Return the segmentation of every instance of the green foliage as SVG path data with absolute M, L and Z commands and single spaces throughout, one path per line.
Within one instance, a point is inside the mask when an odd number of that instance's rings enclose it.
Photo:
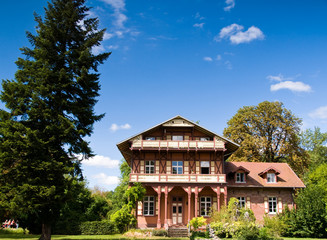
M 146 189 L 143 187 L 141 183 L 134 183 L 134 186 L 133 186 L 126 191 L 125 195 L 128 200 L 129 200 L 128 203 L 124 204 L 121 209 L 117 211 L 112 215 L 111 219 L 115 224 L 120 233 L 124 232 L 128 230 L 128 228 L 132 227 L 136 225 L 136 219 L 133 213 L 133 211 L 138 201 L 144 200 L 143 199 L 145 192 L 146 194 Z
M 190 220 L 189 225 L 190 226 L 191 226 L 193 231 L 199 230 L 197 229 L 205 225 L 206 225 L 206 220 L 203 216 L 201 217 L 195 217 Z
M 14 228 L 0 228 L 0 234 L 29 234 L 29 231 L 27 229 L 19 228 L 18 229 Z
M 75 156 L 82 156 L 86 158 L 93 156 L 90 146 L 85 137 L 90 136 L 93 130 L 93 124 L 101 119 L 104 115 L 96 115 L 94 109 L 100 89 L 98 68 L 108 57 L 110 53 L 96 55 L 92 54 L 92 48 L 99 45 L 103 37 L 105 30 L 98 30 L 99 21 L 95 18 L 87 18 L 88 9 L 84 4 L 86 0 L 53 0 L 45 9 L 44 19 L 35 14 L 36 28 L 36 35 L 26 33 L 33 48 L 25 47 L 21 49 L 26 58 L 19 58 L 16 63 L 18 69 L 15 75 L 15 80 L 3 80 L 0 98 L 7 110 L 0 110 L 0 203 L 1 207 L 10 211 L 12 216 L 33 216 L 37 223 L 42 223 L 44 227 L 43 237 L 48 239 L 51 226 L 60 215 L 60 211 L 68 200 L 72 198 L 71 194 L 75 179 L 82 179 L 80 160 Z
M 168 232 L 166 230 L 162 229 L 155 229 L 152 231 L 152 235 L 155 236 L 162 236 L 167 237 L 168 236 Z
M 264 216 L 264 228 L 268 235 L 277 238 L 285 235 L 285 233 L 287 230 L 288 226 L 282 221 L 280 217 L 276 216 L 272 217 Z M 287 211 L 286 208 L 285 211 Z
M 207 237 L 206 234 L 206 232 L 198 231 L 192 231 L 191 233 L 190 240 L 198 239 L 199 238 L 203 239 Z
M 115 225 L 113 222 L 106 220 L 102 220 L 104 221 L 93 221 L 85 222 L 81 223 L 80 227 L 80 231 L 82 235 L 108 235 L 116 233 L 118 231 L 115 229 Z
M 322 133 L 320 129 L 321 128 L 315 127 L 313 131 L 311 128 L 301 132 L 299 136 L 300 136 L 301 144 L 302 148 L 306 150 L 308 152 L 310 159 L 310 167 L 313 169 L 319 166 L 320 164 L 327 163 L 327 133 Z
M 230 157 L 230 161 L 243 161 L 266 162 L 288 162 L 291 167 L 298 173 L 303 173 L 308 166 L 308 159 L 304 151 L 300 146 L 298 135 L 300 131 L 301 120 L 293 115 L 291 111 L 285 108 L 281 102 L 266 102 L 259 103 L 258 106 L 246 106 L 238 110 L 238 111 L 228 122 L 228 127 L 224 129 L 224 136 L 241 145 L 241 147 Z

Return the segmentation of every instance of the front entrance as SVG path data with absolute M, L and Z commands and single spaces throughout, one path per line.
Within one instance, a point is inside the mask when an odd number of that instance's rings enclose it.
M 173 197 L 172 200 L 172 219 L 173 225 L 182 225 L 183 223 L 183 198 L 181 197 Z

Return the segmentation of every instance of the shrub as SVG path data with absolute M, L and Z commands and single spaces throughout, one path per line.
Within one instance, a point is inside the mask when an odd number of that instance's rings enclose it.
M 206 219 L 203 218 L 205 217 L 195 217 L 191 219 L 189 223 L 189 227 L 190 225 L 193 229 L 193 231 L 195 231 L 200 227 L 204 226 L 206 223 Z
M 29 231 L 27 229 L 19 228 L 18 229 L 14 228 L 0 228 L 0 234 L 29 234 Z
M 116 233 L 117 231 L 113 222 L 105 220 L 107 221 L 93 221 L 85 222 L 81 223 L 80 228 L 81 234 L 84 235 L 108 235 Z
M 196 231 L 192 231 L 190 238 L 190 240 L 194 240 L 196 238 L 207 238 L 206 232 Z
M 266 232 L 267 230 L 267 234 L 277 238 L 283 236 L 285 231 L 286 231 L 287 226 L 284 223 L 278 216 L 272 217 L 264 216 L 264 227 Z
M 168 232 L 166 230 L 162 229 L 155 229 L 152 231 L 152 235 L 155 236 L 166 236 L 164 237 L 168 236 Z

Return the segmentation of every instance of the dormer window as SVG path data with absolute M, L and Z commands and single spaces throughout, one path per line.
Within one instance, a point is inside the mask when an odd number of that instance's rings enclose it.
M 244 172 L 237 172 L 236 175 L 236 183 L 245 183 L 246 181 L 246 177 Z
M 183 141 L 184 139 L 184 137 L 180 135 L 173 135 L 172 138 L 173 141 Z
M 276 183 L 276 174 L 274 173 L 267 173 L 267 183 Z

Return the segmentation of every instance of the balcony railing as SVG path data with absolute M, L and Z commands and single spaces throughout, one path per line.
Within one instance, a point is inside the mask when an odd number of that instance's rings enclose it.
M 179 150 L 197 150 L 202 149 L 200 150 L 224 149 L 224 142 L 220 141 L 207 141 L 187 140 L 183 141 L 163 140 L 136 140 L 132 142 L 131 149 L 151 149 L 166 150 L 170 149 Z
M 147 174 L 131 173 L 130 176 L 130 182 L 166 182 L 175 183 L 173 182 L 180 183 L 226 183 L 226 175 L 224 174 Z

